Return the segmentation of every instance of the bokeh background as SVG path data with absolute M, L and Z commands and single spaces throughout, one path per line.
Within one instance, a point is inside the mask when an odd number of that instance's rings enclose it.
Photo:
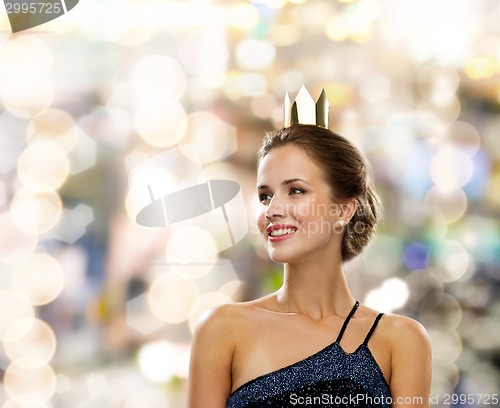
M 282 102 L 286 90 L 294 97 L 303 83 L 316 100 L 324 87 L 331 105 L 331 128 L 357 143 L 372 164 L 376 186 L 383 200 L 385 214 L 374 243 L 346 268 L 352 291 L 359 300 L 380 310 L 408 315 L 422 322 L 431 335 L 434 353 L 433 406 L 495 406 L 493 395 L 500 393 L 500 119 L 500 4 L 492 0 L 284 0 L 256 1 L 83 0 L 63 17 L 13 36 L 2 4 L 0 11 L 0 399 L 1 407 L 64 407 L 91 408 L 183 407 L 192 329 L 201 312 L 215 305 L 254 298 L 280 287 L 280 266 L 269 261 L 255 229 L 255 155 L 265 131 L 282 125 Z M 247 222 L 248 234 L 225 250 L 217 250 L 217 237 L 194 227 L 186 235 L 191 246 L 172 245 L 175 233 L 171 228 L 148 228 L 135 223 L 136 208 L 143 198 L 129 187 L 129 173 L 147 160 L 188 143 L 195 143 L 205 178 L 237 181 L 245 202 L 235 211 Z M 194 182 L 176 173 L 181 164 L 165 162 L 148 176 L 173 191 Z M 214 249 L 210 259 L 184 263 L 174 260 L 176 251 L 196 254 L 203 246 Z M 450 393 L 484 395 L 469 401 L 444 401 Z

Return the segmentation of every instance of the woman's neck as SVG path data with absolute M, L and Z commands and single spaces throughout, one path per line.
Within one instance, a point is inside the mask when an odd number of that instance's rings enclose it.
M 288 312 L 302 314 L 314 320 L 320 320 L 333 316 L 346 316 L 355 301 L 349 290 L 341 262 L 339 261 L 328 264 L 321 262 L 311 262 L 299 264 L 284 264 L 284 279 L 283 286 L 277 291 L 277 300 L 281 307 Z

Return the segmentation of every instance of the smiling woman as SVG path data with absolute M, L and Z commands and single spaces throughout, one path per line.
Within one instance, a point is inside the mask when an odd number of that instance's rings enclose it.
M 281 289 L 262 298 L 247 302 L 222 306 L 212 310 L 199 322 L 193 342 L 188 391 L 188 407 L 193 408 L 229 408 L 307 406 L 406 407 L 427 407 L 431 380 L 431 353 L 428 335 L 419 323 L 406 317 L 380 313 L 357 302 L 348 287 L 342 263 L 359 255 L 374 233 L 379 211 L 379 201 L 373 187 L 367 163 L 356 147 L 344 138 L 321 126 L 294 124 L 266 135 L 258 157 L 257 187 L 260 209 L 257 219 L 258 228 L 271 259 L 284 265 L 284 279 Z

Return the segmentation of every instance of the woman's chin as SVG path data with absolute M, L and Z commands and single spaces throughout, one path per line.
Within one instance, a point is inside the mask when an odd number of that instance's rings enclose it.
M 295 257 L 291 254 L 284 253 L 281 251 L 273 251 L 269 253 L 269 255 L 272 261 L 278 263 L 288 263 L 293 262 L 293 261 Z

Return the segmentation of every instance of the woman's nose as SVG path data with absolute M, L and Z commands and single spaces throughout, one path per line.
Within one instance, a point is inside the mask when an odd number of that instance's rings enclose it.
M 266 218 L 271 219 L 277 217 L 283 217 L 285 212 L 285 210 L 284 206 L 277 197 L 275 194 L 270 201 L 269 205 L 268 205 L 265 213 L 266 217 Z

